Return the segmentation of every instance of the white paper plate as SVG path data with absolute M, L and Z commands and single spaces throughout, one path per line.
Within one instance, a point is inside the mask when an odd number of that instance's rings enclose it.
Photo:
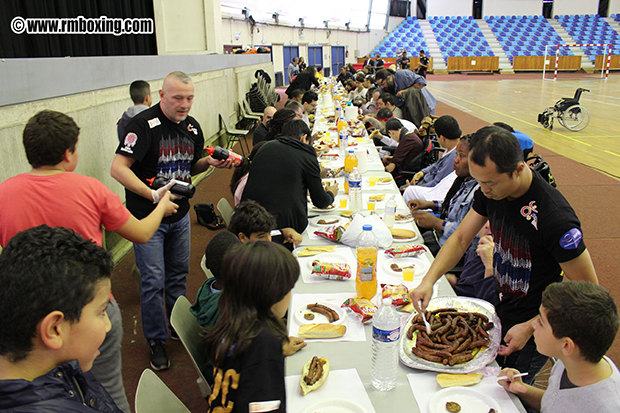
M 498 413 L 502 413 L 498 403 L 491 397 L 468 387 L 451 387 L 440 390 L 432 396 L 429 402 L 429 413 L 443 413 L 447 412 L 446 407 L 447 402 L 457 402 L 461 407 L 460 413 L 471 413 L 488 412 L 492 407 Z
M 312 405 L 303 410 L 302 413 L 367 413 L 363 407 L 356 403 L 349 400 L 341 399 L 326 399 L 328 400 L 323 400 Z
M 413 222 L 413 218 L 411 215 L 408 219 L 402 220 L 396 220 L 395 218 L 395 223 L 399 224 Z M 397 214 L 406 215 L 408 215 L 407 214 L 397 211 Z
M 314 302 L 308 303 L 301 306 L 294 313 L 296 321 L 301 325 L 305 324 L 320 323 L 329 323 L 328 318 L 322 314 L 308 310 L 307 307 L 308 304 L 314 304 Z M 340 324 L 344 323 L 346 317 L 346 313 L 344 309 L 335 306 L 331 303 L 323 302 L 319 301 L 318 303 L 326 306 L 334 310 L 338 313 L 339 319 L 330 324 Z M 310 320 L 305 319 L 304 316 L 305 313 L 311 313 L 315 315 L 314 319 Z
M 324 216 L 314 217 L 309 219 L 310 225 L 320 227 L 327 227 L 335 225 L 343 225 L 348 219 L 344 217 L 336 215 L 322 215 Z M 338 221 L 330 224 L 322 224 L 317 221 L 324 220 L 328 222 L 336 220 Z
M 402 272 L 395 271 L 391 268 L 391 264 L 395 263 L 402 267 L 414 264 L 414 278 L 419 277 L 425 275 L 430 267 L 428 260 L 422 256 L 414 257 L 391 258 L 385 261 L 384 269 L 388 274 L 396 276 L 402 278 Z
M 380 181 L 378 177 L 376 184 L 377 185 L 388 185 L 392 184 L 393 180 L 393 179 L 388 180 L 390 181 L 384 182 Z

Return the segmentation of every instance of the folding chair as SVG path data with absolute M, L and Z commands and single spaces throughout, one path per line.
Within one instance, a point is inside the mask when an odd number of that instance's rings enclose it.
M 263 113 L 257 112 L 253 112 L 247 99 L 243 99 L 241 103 L 246 113 L 250 115 L 257 116 L 262 119 Z
M 242 153 L 245 157 L 245 151 L 243 143 L 245 141 L 245 137 L 249 131 L 240 129 L 235 129 L 229 126 L 227 121 L 225 117 L 220 113 L 219 115 L 222 126 L 223 125 L 228 138 L 227 143 L 227 148 L 232 149 L 236 142 L 240 143 Z M 248 152 L 250 152 L 249 145 L 248 147 Z
M 232 207 L 226 198 L 221 198 L 217 205 L 217 207 L 225 222 L 227 226 L 229 225 L 232 217 L 233 212 L 233 208 Z
M 239 106 L 239 112 L 242 118 L 244 119 L 241 121 L 250 126 L 246 129 L 251 130 L 256 124 L 256 123 L 260 121 L 261 117 L 261 116 L 249 114 L 246 110 L 242 102 L 246 101 L 244 100 L 238 104 Z
M 151 369 L 145 369 L 140 377 L 135 396 L 135 413 L 190 413 L 190 411 L 176 396 L 156 374 Z
M 202 370 L 206 360 L 205 348 L 201 336 L 202 329 L 195 317 L 189 311 L 191 304 L 185 296 L 180 296 L 177 300 L 173 308 L 170 319 L 170 323 L 177 333 L 182 343 L 187 351 L 198 374 L 197 384 L 203 397 L 206 398 L 211 394 L 211 389 L 206 378 Z

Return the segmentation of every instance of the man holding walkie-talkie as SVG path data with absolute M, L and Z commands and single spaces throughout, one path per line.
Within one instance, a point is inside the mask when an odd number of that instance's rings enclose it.
M 198 122 L 188 114 L 191 108 L 194 96 L 194 86 L 190 77 L 182 72 L 172 72 L 165 78 L 160 93 L 160 103 L 136 115 L 126 129 L 126 134 L 117 149 L 110 174 L 126 188 L 126 206 L 138 218 L 150 212 L 159 200 L 158 191 L 149 187 L 147 179 L 158 177 L 189 183 L 192 175 L 203 172 L 212 165 L 219 168 L 231 168 L 233 163 L 229 160 L 218 161 L 209 156 L 201 158 L 204 145 L 204 137 Z M 159 228 L 148 242 L 142 245 L 134 244 L 135 257 L 142 279 L 140 286 L 143 330 L 151 351 L 151 366 L 156 370 L 169 369 L 170 363 L 166 355 L 165 344 L 171 333 L 174 339 L 177 334 L 172 330 L 168 332 L 169 318 L 176 299 L 186 292 L 186 277 L 189 271 L 190 239 L 189 200 L 185 197 L 174 200 L 179 206 L 177 213 L 163 220 Z

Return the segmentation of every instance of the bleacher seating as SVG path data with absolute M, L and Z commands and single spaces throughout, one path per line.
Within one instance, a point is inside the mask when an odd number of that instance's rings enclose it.
M 373 54 L 380 54 L 381 57 L 396 57 L 399 50 L 406 49 L 409 57 L 417 56 L 419 50 L 424 50 L 428 57 L 429 55 L 428 48 L 418 21 L 416 17 L 409 17 L 404 20 L 373 49 Z
M 514 56 L 544 56 L 545 45 L 549 45 L 566 44 L 555 30 L 543 16 L 537 16 L 492 16 L 485 18 L 488 24 L 510 61 L 512 61 Z M 569 48 L 560 48 L 560 55 L 573 55 Z M 548 50 L 550 54 L 555 53 L 555 50 Z
M 616 31 L 602 18 L 598 15 L 564 15 L 560 16 L 555 16 L 562 26 L 574 40 L 575 44 L 593 44 L 612 43 L 612 54 L 620 54 L 620 37 Z M 597 55 L 605 55 L 605 46 L 581 46 L 581 48 L 591 61 L 595 60 Z M 620 21 L 616 15 L 615 17 L 616 21 Z
M 443 57 L 445 62 L 452 56 L 495 56 L 491 50 L 488 43 L 474 19 L 470 16 L 431 16 L 428 20 L 435 35 Z

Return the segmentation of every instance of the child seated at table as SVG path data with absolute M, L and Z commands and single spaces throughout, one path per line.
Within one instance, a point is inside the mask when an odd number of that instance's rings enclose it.
M 240 203 L 234 210 L 228 230 L 238 237 L 242 243 L 250 241 L 272 241 L 272 231 L 278 227 L 275 218 L 265 208 L 255 201 L 251 200 L 247 200 Z M 284 228 L 280 230 L 281 234 L 279 243 L 285 243 L 289 242 L 295 245 L 301 243 L 302 239 L 301 235 L 292 228 Z
M 609 292 L 602 287 L 585 281 L 565 281 L 549 285 L 543 293 L 539 316 L 535 318 L 532 324 L 537 349 L 540 353 L 557 359 L 550 376 L 547 391 L 523 383 L 521 379 L 513 377 L 520 372 L 514 369 L 504 369 L 501 374 L 509 378 L 498 382 L 509 391 L 518 395 L 524 403 L 541 412 L 611 412 L 620 411 L 620 373 L 614 363 L 604 355 L 613 343 L 619 326 L 618 311 L 615 303 Z
M 23 412 L 55 411 L 76 412 L 106 412 L 123 413 L 90 371 L 98 350 L 111 326 L 106 310 L 110 300 L 110 276 L 113 265 L 111 254 L 90 240 L 85 240 L 70 229 L 42 225 L 19 233 L 10 240 L 0 255 L 0 364 L 0 411 Z
M 211 413 L 234 407 L 236 411 L 263 411 L 286 412 L 283 346 L 288 340 L 286 326 L 282 320 L 288 309 L 291 297 L 291 291 L 298 278 L 300 270 L 298 262 L 292 254 L 282 246 L 270 242 L 258 241 L 232 247 L 224 256 L 222 267 L 225 278 L 218 306 L 220 317 L 206 338 L 207 353 L 214 366 L 215 383 L 209 401 Z

